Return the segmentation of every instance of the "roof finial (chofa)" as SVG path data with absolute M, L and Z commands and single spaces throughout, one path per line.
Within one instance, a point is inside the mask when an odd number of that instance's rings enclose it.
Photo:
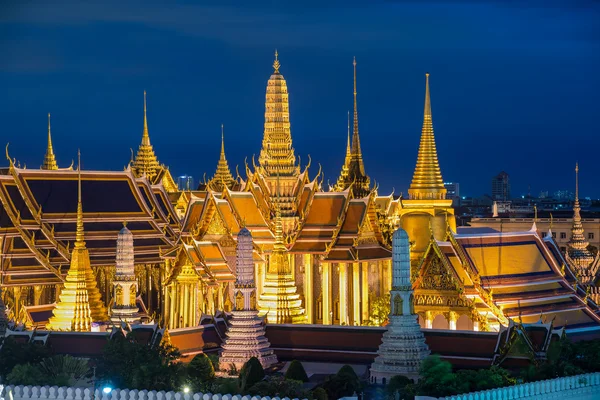
M 278 52 L 276 48 L 275 53 L 275 60 L 273 64 L 274 71 L 275 73 L 279 73 L 279 69 L 281 64 L 280 63 L 278 59 Z

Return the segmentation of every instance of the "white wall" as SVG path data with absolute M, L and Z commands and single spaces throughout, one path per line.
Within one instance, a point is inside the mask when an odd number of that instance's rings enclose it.
M 88 388 L 24 386 L 7 386 L 2 389 L 2 385 L 0 385 L 0 400 L 28 400 L 32 399 L 45 400 L 289 400 L 288 398 L 270 397 L 232 395 L 193 393 L 154 391 L 139 390 L 115 389 L 108 393 L 105 393 L 99 389 L 95 391 Z

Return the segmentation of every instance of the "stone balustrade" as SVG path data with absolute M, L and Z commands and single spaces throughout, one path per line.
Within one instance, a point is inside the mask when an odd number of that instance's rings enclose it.
M 9 400 L 27 400 L 31 399 L 40 400 L 299 400 L 295 399 L 272 397 L 268 397 L 241 395 L 198 393 L 173 392 L 119 389 L 114 389 L 106 393 L 102 389 L 93 390 L 89 388 L 34 386 L 5 386 L 4 388 L 0 384 L 0 399 Z
M 512 399 L 543 400 L 559 399 L 582 400 L 591 400 L 600 398 L 600 373 L 586 374 L 540 381 L 477 392 L 439 398 L 445 400 L 495 400 Z M 415 400 L 426 400 L 435 398 L 424 396 L 416 396 Z

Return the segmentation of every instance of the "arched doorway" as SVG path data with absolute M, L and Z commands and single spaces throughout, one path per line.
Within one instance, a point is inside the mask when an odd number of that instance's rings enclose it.
M 443 314 L 438 314 L 434 319 L 432 325 L 432 329 L 439 329 L 448 330 L 449 328 L 449 323 L 448 321 Z

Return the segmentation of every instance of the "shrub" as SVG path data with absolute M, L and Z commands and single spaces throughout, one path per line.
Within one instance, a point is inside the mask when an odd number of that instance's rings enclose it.
M 40 369 L 37 365 L 27 364 L 18 364 L 20 365 L 15 365 L 11 372 L 7 375 L 6 379 L 6 383 L 13 385 L 19 385 L 42 386 L 47 385 L 52 383 L 48 376 L 44 375 Z
M 245 363 L 240 372 L 239 378 L 240 380 L 239 384 L 241 391 L 245 393 L 249 389 L 257 383 L 264 379 L 265 375 L 264 370 L 260 362 L 256 357 L 252 357 Z
M 309 379 L 303 366 L 301 362 L 297 360 L 293 360 L 290 364 L 285 374 L 285 378 L 288 379 L 295 380 L 308 383 Z
M 401 398 L 410 398 L 410 394 L 414 389 L 413 384 L 413 380 L 401 375 L 391 377 L 386 388 L 388 392 L 388 394 L 393 395 L 397 392 L 399 392 Z
M 328 400 L 327 392 L 321 387 L 316 387 L 312 392 L 312 396 L 314 400 Z
M 202 382 L 207 382 L 213 380 L 215 376 L 214 368 L 212 363 L 206 354 L 197 354 L 187 366 L 189 378 L 200 380 Z
M 50 356 L 50 349 L 44 345 L 29 343 L 22 343 L 15 341 L 13 337 L 8 337 L 4 339 L 0 353 L 0 377 L 5 378 L 13 369 L 16 365 L 27 364 L 37 364 L 43 359 Z
M 306 398 L 307 394 L 303 393 L 302 388 L 302 383 L 301 381 L 285 379 L 283 376 L 271 376 L 253 385 L 248 391 L 248 394 L 252 395 L 267 396 L 276 396 L 282 398 L 286 397 L 291 398 Z
M 358 377 L 352 367 L 348 365 L 344 365 L 335 375 L 331 375 L 322 385 L 323 389 L 327 392 L 328 399 L 337 399 L 341 397 L 349 396 L 360 391 L 361 385 Z

